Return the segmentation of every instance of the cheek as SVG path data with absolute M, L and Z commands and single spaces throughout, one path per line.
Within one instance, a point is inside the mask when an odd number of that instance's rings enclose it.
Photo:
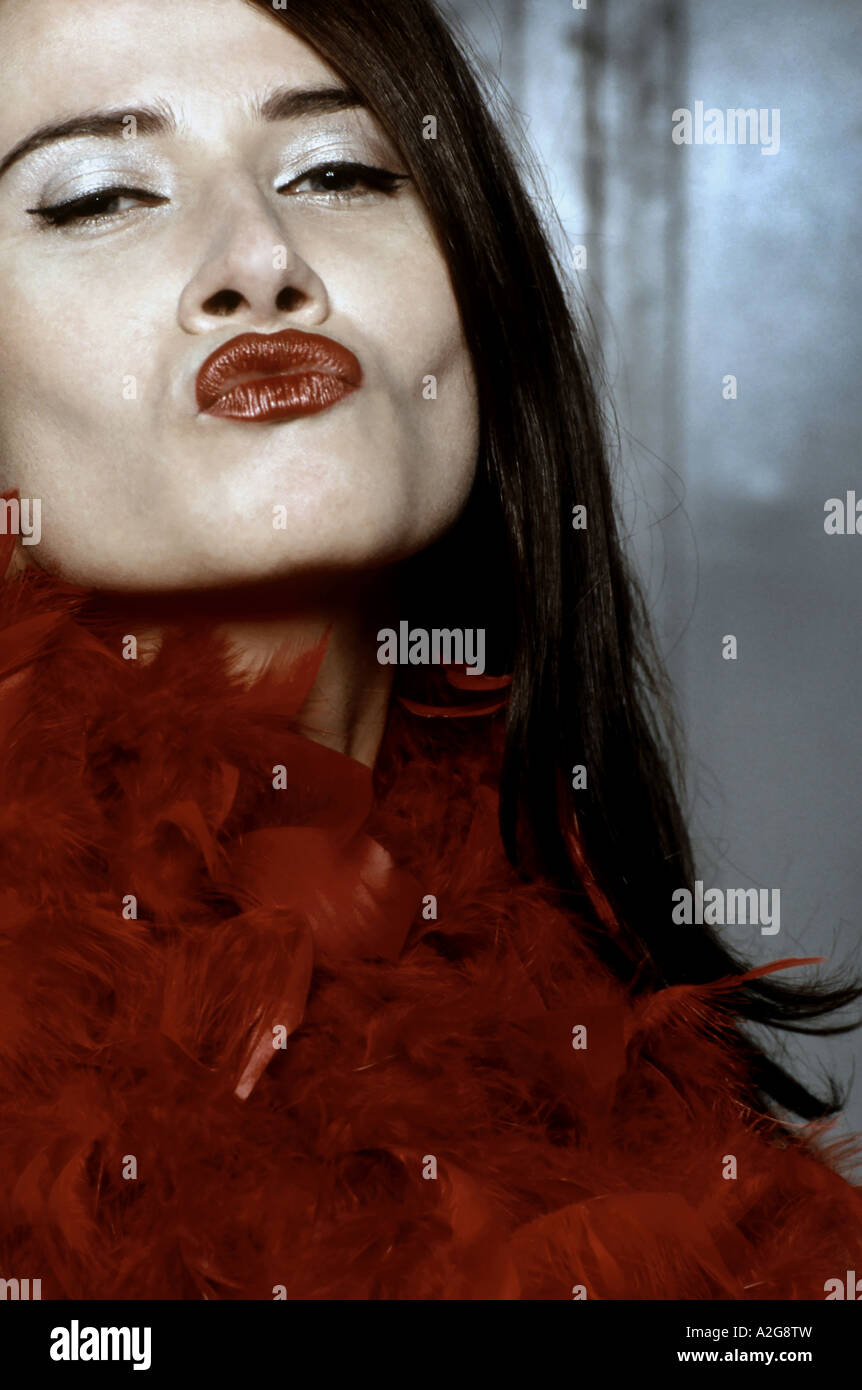
M 399 364 L 400 376 L 412 386 L 423 386 L 425 377 L 432 376 L 438 380 L 463 373 L 465 347 L 458 309 L 445 263 L 433 243 L 422 237 L 407 251 L 380 266 L 373 300 L 366 299 L 363 320 L 372 325 L 378 322 L 382 329 L 381 338 L 392 345 L 394 361 Z
M 10 287 L 0 306 L 0 481 L 4 487 L 16 486 L 24 493 L 43 497 L 53 516 L 66 515 L 78 506 L 116 505 L 119 483 L 134 497 L 136 480 L 116 466 L 141 430 L 142 405 L 149 396 L 151 366 L 142 347 L 150 336 L 140 314 L 150 292 L 138 282 L 133 292 L 127 276 L 112 275 L 105 265 L 100 276 L 73 274 L 61 264 L 41 263 L 30 253 L 0 267 L 0 277 Z
M 59 430 L 65 435 L 89 428 L 94 443 L 110 414 L 111 402 L 123 400 L 123 362 L 129 357 L 124 347 L 130 324 L 114 296 L 111 311 L 104 306 L 111 301 L 104 287 L 82 285 L 77 276 L 65 278 L 54 270 L 31 265 L 14 266 L 5 282 L 10 287 L 0 309 L 0 434 L 6 438 L 24 428 L 38 436 Z
M 475 379 L 456 304 L 447 277 L 430 273 L 424 286 L 417 287 L 405 356 L 411 354 L 412 369 L 411 454 L 413 462 L 413 486 L 418 510 L 437 532 L 454 520 L 466 500 L 475 474 L 479 439 L 478 410 Z
M 447 268 L 435 245 L 423 237 L 406 254 L 378 265 L 376 275 L 362 280 L 362 305 L 355 303 L 352 311 L 377 344 L 380 367 L 398 423 L 403 481 L 408 504 L 419 523 L 437 528 L 453 520 L 468 494 L 475 472 L 479 433 L 478 411 L 474 374 Z

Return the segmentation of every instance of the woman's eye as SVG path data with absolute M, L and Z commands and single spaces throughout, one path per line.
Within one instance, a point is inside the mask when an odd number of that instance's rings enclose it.
M 67 202 L 26 210 L 46 224 L 55 227 L 75 223 L 92 223 L 114 218 L 138 205 L 154 206 L 166 202 L 166 198 L 136 188 L 115 187 L 84 194 Z
M 382 168 L 352 162 L 336 162 L 316 166 L 279 189 L 280 193 L 323 195 L 332 200 L 357 200 L 375 193 L 392 194 L 410 177 Z M 47 226 L 60 227 L 77 224 L 96 224 L 114 219 L 138 206 L 155 206 L 168 201 L 165 197 L 132 187 L 111 187 L 84 194 L 62 203 L 26 210 Z
M 336 162 L 318 165 L 306 171 L 291 182 L 277 189 L 281 193 L 306 193 L 327 195 L 333 199 L 354 200 L 375 192 L 394 193 L 409 176 L 381 168 L 353 162 Z

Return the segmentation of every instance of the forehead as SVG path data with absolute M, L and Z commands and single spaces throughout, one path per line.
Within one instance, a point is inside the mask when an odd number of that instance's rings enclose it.
M 338 76 L 318 54 L 266 11 L 243 0 L 0 0 L 0 87 L 5 95 L 0 107 L 0 130 L 8 142 L 44 121 L 98 107 L 131 106 L 159 96 L 180 107 L 190 102 L 212 103 L 214 109 L 277 85 L 338 83 Z

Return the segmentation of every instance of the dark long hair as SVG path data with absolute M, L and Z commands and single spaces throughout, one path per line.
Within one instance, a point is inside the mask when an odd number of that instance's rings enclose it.
M 501 830 L 508 857 L 525 873 L 542 874 L 564 891 L 589 922 L 597 952 L 637 991 L 712 980 L 746 969 L 707 929 L 671 925 L 672 892 L 694 882 L 693 855 L 679 800 L 678 730 L 641 591 L 621 548 L 611 487 L 605 425 L 591 365 L 550 244 L 506 141 L 489 113 L 488 93 L 431 0 L 279 0 L 250 0 L 314 48 L 364 100 L 399 148 L 427 208 L 450 272 L 477 378 L 482 431 L 477 479 L 466 510 L 449 535 L 405 567 L 403 613 L 468 617 L 467 606 L 492 636 L 497 668 L 512 670 L 500 799 Z M 804 989 L 763 977 L 738 988 L 733 1007 L 740 1018 L 797 1032 L 841 1033 L 854 1026 L 813 1022 L 862 997 L 852 984 L 818 982 Z M 754 1091 L 807 1118 L 833 1112 L 842 1102 L 833 1082 L 828 1100 L 818 1099 L 745 1037 Z M 572 850 L 572 834 L 621 927 L 615 933 L 602 921 Z M 579 763 L 587 767 L 588 787 L 573 791 L 570 771 Z M 586 506 L 587 529 L 572 529 L 574 506 Z M 428 138 L 427 116 L 436 118 L 436 138 Z

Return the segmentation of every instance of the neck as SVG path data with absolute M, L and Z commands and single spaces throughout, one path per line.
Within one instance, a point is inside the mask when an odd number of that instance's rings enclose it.
M 376 631 L 379 623 L 355 594 L 349 602 L 322 605 L 286 616 L 232 618 L 218 625 L 231 647 L 234 669 L 252 679 L 267 669 L 278 669 L 316 645 L 328 634 L 326 650 L 314 684 L 299 713 L 299 724 L 306 736 L 373 768 L 384 732 L 392 684 L 392 666 L 381 666 L 377 659 Z
M 300 711 L 297 723 L 306 736 L 373 768 L 384 732 L 392 684 L 392 667 L 378 664 L 376 634 L 390 589 L 390 577 L 380 574 L 320 578 L 233 590 L 160 594 L 100 593 L 93 599 L 96 611 L 137 638 L 138 659 L 150 660 L 170 631 L 214 630 L 228 641 L 231 672 L 247 677 L 249 684 L 266 670 L 279 671 L 328 636 L 326 649 L 313 686 Z

